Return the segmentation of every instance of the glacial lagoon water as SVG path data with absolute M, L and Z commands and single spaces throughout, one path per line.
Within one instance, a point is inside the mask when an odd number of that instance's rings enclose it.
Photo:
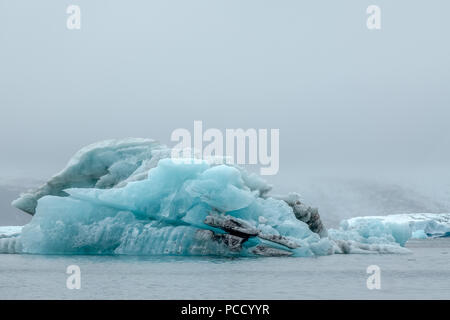
M 450 237 L 424 240 L 410 240 L 406 247 L 411 250 L 411 254 L 363 254 L 337 255 L 308 258 L 256 258 L 168 257 L 104 256 L 55 256 L 16 254 L 0 254 L 0 299 L 450 299 Z M 81 289 L 69 290 L 66 286 L 67 275 L 65 270 L 70 265 L 78 265 L 81 270 Z M 365 284 L 369 275 L 365 272 L 369 265 L 378 265 L 381 270 L 381 290 L 369 290 Z

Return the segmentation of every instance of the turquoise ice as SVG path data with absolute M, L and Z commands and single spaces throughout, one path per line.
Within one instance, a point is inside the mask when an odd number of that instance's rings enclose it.
M 343 221 L 339 229 L 326 230 L 316 209 L 305 206 L 298 194 L 293 193 L 283 196 L 270 195 L 271 186 L 260 177 L 236 166 L 212 164 L 198 159 L 169 159 L 170 149 L 154 141 L 146 139 L 107 140 L 84 148 L 70 160 L 67 167 L 41 187 L 23 195 L 12 204 L 34 215 L 30 223 L 22 228 L 0 228 L 0 253 L 58 254 L 184 255 L 255 256 L 313 256 L 340 253 L 402 253 L 408 251 L 402 246 L 412 237 L 446 236 L 450 230 L 450 215 L 402 215 L 382 217 L 359 217 Z
M 272 235 L 282 235 L 300 245 L 293 250 L 294 254 L 305 256 L 328 254 L 332 252 L 332 243 L 328 240 L 321 240 L 320 236 L 310 230 L 307 224 L 297 219 L 293 213 L 292 209 L 286 202 L 269 197 L 265 198 L 260 197 L 259 190 L 252 190 L 244 181 L 241 171 L 234 167 L 224 165 L 212 166 L 205 162 L 182 163 L 168 159 L 161 159 L 157 166 L 149 171 L 147 179 L 129 183 L 121 188 L 100 189 L 96 188 L 76 188 L 64 190 L 69 196 L 45 196 L 39 199 L 35 214 L 31 222 L 24 227 L 20 236 L 23 252 L 35 253 L 104 254 L 137 254 L 226 255 L 231 254 L 252 255 L 252 249 L 265 241 L 256 237 L 246 242 L 239 252 L 230 251 L 222 241 L 214 241 L 213 233 L 222 234 L 222 230 L 204 224 L 205 218 L 212 213 L 225 215 L 242 219 L 255 228 Z

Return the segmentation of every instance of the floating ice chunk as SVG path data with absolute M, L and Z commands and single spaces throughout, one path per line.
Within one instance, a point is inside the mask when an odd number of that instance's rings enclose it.
M 355 217 L 341 222 L 339 230 L 330 229 L 329 232 L 331 238 L 335 240 L 351 240 L 366 244 L 386 244 L 394 241 L 402 246 L 410 239 L 415 238 L 421 239 L 429 237 L 440 237 L 450 235 L 450 214 L 446 213 L 441 214 L 425 213 L 418 213 L 416 214 L 402 214 L 383 216 L 377 216 Z
M 412 238 L 423 238 L 423 233 L 428 237 L 446 237 L 450 236 L 450 213 L 435 214 L 431 213 L 418 213 L 416 214 L 400 215 L 392 216 L 390 218 L 398 221 L 402 221 L 402 219 L 408 221 L 410 227 L 412 232 Z
M 271 186 L 260 177 L 236 166 L 211 164 L 204 161 L 172 161 L 169 148 L 147 139 L 108 140 L 92 145 L 79 151 L 64 169 L 41 187 L 22 196 L 13 203 L 16 207 L 35 215 L 23 229 L 0 228 L 0 252 L 7 253 L 77 254 L 122 254 L 147 255 L 174 254 L 178 255 L 303 256 L 326 255 L 336 253 L 398 253 L 407 251 L 403 246 L 410 237 L 442 236 L 449 235 L 450 215 L 417 214 L 380 217 L 360 217 L 343 221 L 340 229 L 326 230 L 316 209 L 303 205 L 298 194 L 292 193 L 286 196 L 270 196 Z
M 39 199 L 35 214 L 31 222 L 23 228 L 20 238 L 23 252 L 32 253 L 73 254 L 155 254 L 208 255 L 289 255 L 308 256 L 316 254 L 330 254 L 333 244 L 329 241 L 323 240 L 304 223 L 296 218 L 286 201 L 260 197 L 260 192 L 247 185 L 242 175 L 242 170 L 226 165 L 212 166 L 206 162 L 183 163 L 162 158 L 156 167 L 150 169 L 145 180 L 130 182 L 120 188 L 73 188 L 64 190 L 65 196 L 45 196 Z M 216 215 L 223 215 L 225 220 L 211 220 Z M 225 225 L 239 221 L 231 229 Z

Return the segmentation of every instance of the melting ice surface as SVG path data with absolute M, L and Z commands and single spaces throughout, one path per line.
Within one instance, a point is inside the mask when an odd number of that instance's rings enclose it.
M 71 160 L 66 168 L 38 189 L 23 195 L 12 204 L 17 207 L 34 215 L 30 223 L 22 228 L 0 227 L 0 253 L 64 254 L 190 255 L 253 256 L 303 256 L 326 255 L 337 253 L 366 253 L 375 252 L 398 253 L 407 251 L 403 246 L 410 237 L 446 236 L 450 231 L 450 214 L 426 214 L 352 218 L 343 222 L 338 230 L 324 228 L 317 210 L 303 205 L 298 195 L 293 193 L 285 196 L 269 196 L 270 186 L 259 177 L 235 166 L 210 164 L 204 161 L 182 161 L 169 159 L 170 149 L 148 139 L 106 140 L 82 149 Z

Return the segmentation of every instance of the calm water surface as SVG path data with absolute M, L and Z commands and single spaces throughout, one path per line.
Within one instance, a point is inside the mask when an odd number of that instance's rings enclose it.
M 450 299 L 450 238 L 442 239 L 411 241 L 407 246 L 412 250 L 412 254 L 396 255 L 337 255 L 314 258 L 248 258 L 230 259 L 214 258 L 102 256 L 50 256 L 28 255 L 0 255 L 0 299 L 407 299 Z M 81 268 L 81 290 L 66 289 L 66 267 L 74 264 Z M 368 290 L 366 286 L 367 273 L 365 268 L 374 264 L 381 268 L 381 290 Z

